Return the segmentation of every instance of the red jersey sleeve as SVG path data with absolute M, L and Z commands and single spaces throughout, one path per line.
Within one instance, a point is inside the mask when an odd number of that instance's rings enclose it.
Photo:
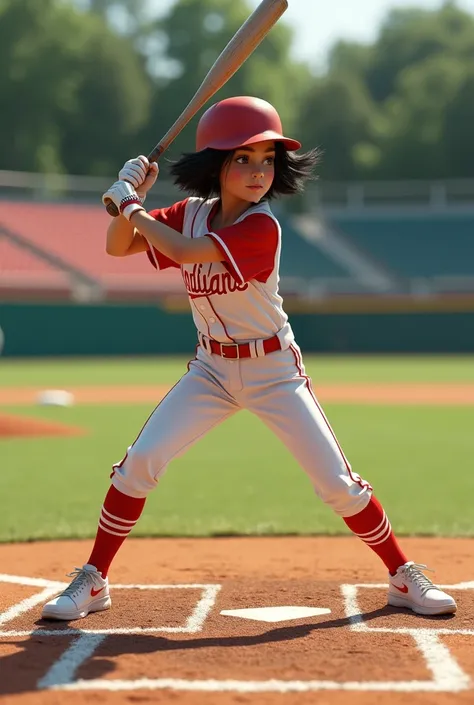
M 277 223 L 269 216 L 262 213 L 257 213 L 248 216 L 240 222 L 208 234 L 222 253 L 224 264 L 237 282 L 242 283 L 255 279 L 260 282 L 266 282 L 274 268 L 279 236 Z
M 154 219 L 167 225 L 177 231 L 182 233 L 183 229 L 184 217 L 186 205 L 188 198 L 169 207 L 152 210 L 149 213 Z M 146 253 L 151 264 L 157 269 L 162 270 L 172 267 L 180 269 L 180 265 L 160 252 L 156 248 L 149 245 Z

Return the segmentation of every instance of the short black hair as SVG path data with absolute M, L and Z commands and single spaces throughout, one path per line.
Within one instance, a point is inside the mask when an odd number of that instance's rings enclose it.
M 187 192 L 191 195 L 207 198 L 220 195 L 220 175 L 223 166 L 231 160 L 236 150 L 219 150 L 207 148 L 201 151 L 183 154 L 177 162 L 173 162 L 170 170 L 176 185 L 182 190 Z M 281 195 L 288 195 L 303 192 L 305 181 L 316 178 L 313 171 L 320 160 L 320 152 L 317 148 L 302 154 L 286 150 L 282 142 L 275 142 L 275 175 L 271 186 L 264 198 L 269 200 Z

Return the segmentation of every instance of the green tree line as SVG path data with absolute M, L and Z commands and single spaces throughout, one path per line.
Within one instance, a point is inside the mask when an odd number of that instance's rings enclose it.
M 180 113 L 227 42 L 250 13 L 246 0 L 176 0 L 166 16 L 158 18 L 149 15 L 146 0 L 0 0 L 0 169 L 99 175 L 113 175 L 128 156 L 149 152 Z M 330 180 L 391 179 L 434 179 L 474 177 L 474 17 L 448 1 L 439 10 L 397 9 L 389 12 L 373 45 L 341 41 L 332 46 L 324 72 L 316 73 L 308 65 L 291 57 L 294 35 L 283 18 L 214 100 L 237 94 L 257 95 L 272 102 L 280 112 L 286 131 L 301 140 L 305 150 L 318 145 L 322 149 L 321 177 Z M 165 155 L 171 159 L 194 148 L 194 135 L 198 114 Z

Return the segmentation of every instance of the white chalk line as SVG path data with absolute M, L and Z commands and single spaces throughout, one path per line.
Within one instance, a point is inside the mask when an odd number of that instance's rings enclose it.
M 59 628 L 55 630 L 40 629 L 28 630 L 0 630 L 0 638 L 38 636 L 46 637 L 65 636 L 76 636 L 81 634 L 98 635 L 128 635 L 168 633 L 173 634 L 193 633 L 195 631 L 185 627 L 163 627 L 159 627 L 141 628 L 142 627 L 130 628 L 90 629 L 63 629 Z
M 41 690 L 60 687 L 72 683 L 75 675 L 80 666 L 89 658 L 90 658 L 106 637 L 99 635 L 89 635 L 80 635 L 37 683 L 37 688 Z
M 79 634 L 92 634 L 109 635 L 155 633 L 193 633 L 199 631 L 214 603 L 222 585 L 216 584 L 193 583 L 189 584 L 111 584 L 110 589 L 165 590 L 172 589 L 186 590 L 200 590 L 203 594 L 196 604 L 191 614 L 187 619 L 184 626 L 174 627 L 163 626 L 143 628 L 143 627 L 100 629 L 78 629 L 70 628 L 18 630 L 0 630 L 0 637 L 25 637 L 40 634 L 45 637 L 62 636 L 75 636 Z M 0 614 L 0 625 L 11 621 L 23 613 L 46 601 L 60 590 L 65 588 L 69 583 L 60 583 L 53 581 L 16 576 L 0 575 L 0 582 L 6 582 L 16 584 L 39 587 L 48 586 L 43 592 L 33 596 L 10 608 L 5 612 Z
M 340 587 L 343 598 L 345 613 L 350 622 L 350 629 L 357 632 L 374 633 L 404 634 L 412 637 L 418 650 L 421 654 L 428 669 L 433 675 L 433 683 L 436 691 L 453 692 L 459 692 L 471 688 L 471 679 L 462 669 L 449 649 L 440 640 L 440 635 L 463 634 L 474 635 L 474 630 L 438 628 L 390 628 L 370 627 L 365 623 L 358 604 L 358 588 L 372 588 L 376 586 L 363 584 L 353 585 L 344 584 Z M 441 586 L 449 589 L 466 590 L 474 587 L 474 583 L 459 583 L 455 586 Z M 380 588 L 386 588 L 386 585 L 376 585 Z
M 429 671 L 433 674 L 433 680 L 344 682 L 328 681 L 283 681 L 274 679 L 266 681 L 202 680 L 164 679 L 111 680 L 99 679 L 74 681 L 72 676 L 66 683 L 63 672 L 61 683 L 55 682 L 52 677 L 47 682 L 50 689 L 77 691 L 88 690 L 100 690 L 112 692 L 136 690 L 162 690 L 212 692 L 256 693 L 271 692 L 285 693 L 298 692 L 334 691 L 383 692 L 449 692 L 454 693 L 468 690 L 471 686 L 470 678 L 464 673 L 448 649 L 439 640 L 439 630 L 427 629 L 387 629 L 382 630 L 387 633 L 401 632 L 413 637 Z M 354 626 L 361 624 L 362 620 L 357 603 L 357 586 L 341 586 L 347 616 Z M 462 633 L 473 635 L 474 630 L 451 630 L 443 628 L 442 632 L 447 634 Z M 471 583 L 464 583 L 462 589 L 470 589 Z
M 66 636 L 77 636 L 82 634 L 95 635 L 132 635 L 162 633 L 192 633 L 189 629 L 181 628 L 157 627 L 159 628 L 126 628 L 97 630 L 79 629 L 65 629 L 47 630 L 45 629 L 0 631 L 0 637 L 7 638 L 11 638 L 37 636 L 45 637 Z M 474 629 L 450 629 L 408 628 L 398 628 L 378 627 L 376 628 L 369 628 L 359 631 L 366 631 L 375 633 L 398 634 L 413 636 L 419 633 L 435 634 L 442 636 L 474 636 Z
M 192 633 L 189 629 L 181 628 L 158 627 L 156 628 L 131 628 L 105 629 L 101 630 L 93 629 L 65 629 L 47 630 L 45 629 L 0 631 L 0 637 L 8 638 L 19 637 L 39 636 L 44 637 L 67 636 L 77 636 L 81 634 L 100 635 L 136 635 L 148 633 Z M 474 629 L 421 628 L 395 627 L 391 628 L 387 627 L 372 627 L 359 631 L 366 631 L 376 633 L 399 634 L 411 636 L 419 633 L 436 634 L 442 636 L 474 636 Z
M 54 588 L 58 590 L 64 589 L 69 584 L 62 581 L 55 581 L 39 578 L 33 578 L 29 577 L 4 574 L 0 574 L 0 582 L 15 584 L 26 586 L 49 588 Z
M 369 629 L 363 620 L 363 616 L 360 611 L 357 600 L 358 585 L 344 584 L 340 586 L 340 588 L 342 594 L 346 618 L 349 620 L 350 628 L 354 631 L 364 631 Z
M 202 680 L 162 679 L 112 680 L 100 679 L 74 681 L 74 676 L 81 664 L 91 656 L 109 633 L 138 633 L 134 630 L 52 630 L 48 631 L 39 629 L 26 632 L 0 632 L 0 636 L 39 634 L 43 636 L 47 633 L 53 636 L 59 633 L 80 636 L 76 640 L 40 681 L 37 686 L 42 689 L 73 690 L 105 690 L 112 691 L 146 689 L 151 690 L 167 689 L 188 691 L 254 693 L 259 692 L 304 692 L 326 690 L 359 691 L 428 692 L 460 692 L 471 688 L 471 680 L 462 670 L 450 651 L 439 640 L 439 634 L 474 634 L 474 630 L 465 630 L 413 628 L 370 628 L 365 625 L 357 603 L 357 588 L 378 589 L 388 588 L 386 584 L 341 585 L 347 619 L 351 622 L 351 630 L 391 633 L 402 633 L 412 636 L 428 668 L 434 675 L 433 681 L 358 681 L 350 682 L 322 681 L 282 681 L 274 679 L 266 681 Z M 205 591 L 186 623 L 186 627 L 194 631 L 201 629 L 221 587 L 216 585 L 199 585 Z M 46 580 L 0 575 L 0 581 L 49 588 L 38 595 L 23 601 L 9 610 L 32 609 L 26 605 L 33 599 L 39 603 L 67 584 Z M 178 586 L 120 585 L 114 587 L 123 589 L 134 588 L 143 589 L 190 588 L 199 586 L 190 584 Z M 453 585 L 440 585 L 440 587 L 461 590 L 474 589 L 474 580 Z
M 436 633 L 442 635 L 474 635 L 474 629 L 452 629 L 444 627 L 373 627 L 369 626 L 364 620 L 364 616 L 360 609 L 358 602 L 358 592 L 359 588 L 366 589 L 377 589 L 388 588 L 387 584 L 342 584 L 340 588 L 343 598 L 345 614 L 350 623 L 350 627 L 352 631 L 381 633 L 393 633 L 406 634 L 412 636 L 421 633 Z M 474 589 L 474 582 L 465 582 L 452 585 L 440 585 L 441 588 L 452 590 L 467 590 Z
M 82 629 L 80 635 L 53 665 L 36 686 L 40 689 L 56 689 L 73 683 L 76 674 L 81 665 L 92 656 L 108 634 L 139 633 L 135 630 L 99 630 L 87 632 Z M 196 633 L 201 631 L 207 617 L 215 604 L 221 585 L 217 584 L 202 585 L 202 595 L 195 605 L 191 614 L 187 619 L 184 627 L 172 628 L 155 628 L 154 631 L 179 631 L 183 633 Z M 43 634 L 42 630 L 36 630 L 36 634 Z M 140 631 L 145 632 L 150 630 L 143 629 Z M 189 588 L 189 584 L 183 587 Z
M 380 682 L 348 682 L 342 683 L 330 681 L 279 681 L 275 680 L 259 682 L 225 681 L 210 680 L 202 681 L 188 681 L 177 679 L 144 679 L 128 681 L 97 679 L 90 681 L 81 680 L 74 682 L 70 673 L 67 678 L 61 671 L 61 682 L 55 681 L 51 674 L 43 679 L 42 684 L 53 689 L 78 690 L 107 690 L 112 691 L 145 689 L 152 690 L 163 689 L 217 692 L 229 691 L 242 693 L 259 692 L 303 692 L 323 690 L 379 691 L 418 692 L 460 692 L 470 687 L 470 679 L 460 668 L 448 649 L 441 643 L 435 630 L 424 630 L 421 634 L 414 630 L 406 630 L 414 638 L 418 647 L 434 677 L 434 681 Z M 86 640 L 83 648 L 86 659 L 91 652 Z M 357 605 L 351 605 L 352 614 Z M 357 596 L 357 588 L 353 594 Z
M 202 630 L 205 621 L 216 601 L 217 596 L 222 586 L 218 584 L 203 586 L 203 593 L 200 599 L 197 603 L 192 613 L 187 620 L 183 631 L 190 633 L 196 633 Z
M 0 574 L 0 582 L 36 587 L 53 588 L 60 590 L 68 586 L 70 582 L 60 581 L 56 581 L 39 578 L 34 578 L 23 576 L 18 576 L 6 574 Z M 167 589 L 204 589 L 210 584 L 192 583 L 186 584 L 110 584 L 109 588 L 120 589 L 156 590 Z
M 454 691 L 458 692 L 469 689 L 471 684 L 471 679 L 462 669 L 449 649 L 440 640 L 438 634 L 424 631 L 412 635 L 418 649 L 421 653 L 425 661 L 428 668 L 433 675 L 433 680 L 439 686 L 440 690 Z
M 343 682 L 318 680 L 302 681 L 284 681 L 275 679 L 264 681 L 219 680 L 149 679 L 144 678 L 135 680 L 112 680 L 98 679 L 86 681 L 80 680 L 52 689 L 73 691 L 102 690 L 115 692 L 119 691 L 142 690 L 164 690 L 183 691 L 249 693 L 281 693 L 327 691 L 357 691 L 412 692 L 460 692 L 469 688 L 465 684 L 448 687 L 435 681 L 349 681 Z
M 38 605 L 46 601 L 52 597 L 57 593 L 57 589 L 49 587 L 43 590 L 43 591 L 25 599 L 9 608 L 0 614 L 0 625 L 8 622 L 18 617 L 22 614 L 29 611 Z M 3 633 L 0 629 L 0 635 Z

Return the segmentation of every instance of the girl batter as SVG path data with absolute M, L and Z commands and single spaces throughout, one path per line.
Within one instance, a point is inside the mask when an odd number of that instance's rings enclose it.
M 316 494 L 340 516 L 347 526 L 379 556 L 389 571 L 388 604 L 428 615 L 452 613 L 457 609 L 454 599 L 436 587 L 421 571 L 425 566 L 409 561 L 397 543 L 389 521 L 368 483 L 352 470 L 314 394 L 278 290 L 281 229 L 268 204 L 274 196 L 299 192 L 317 164 L 317 152 L 299 153 L 300 143 L 283 135 L 280 119 L 275 109 L 265 101 L 251 97 L 234 97 L 217 103 L 207 110 L 198 124 L 195 153 L 185 155 L 171 168 L 176 182 L 189 196 L 168 208 L 146 212 L 142 202 L 158 175 L 158 166 L 142 156 L 126 162 L 117 180 L 103 196 L 112 199 L 122 215 L 111 221 L 107 234 L 107 252 L 114 257 L 145 253 L 156 270 L 179 267 L 188 293 L 199 342 L 195 358 L 189 364 L 187 372 L 155 409 L 122 461 L 114 466 L 111 486 L 103 503 L 96 540 L 87 563 L 70 574 L 74 578 L 67 589 L 44 606 L 43 618 L 70 620 L 84 617 L 90 612 L 106 609 L 111 605 L 107 577 L 111 561 L 141 515 L 148 493 L 154 489 L 169 463 L 219 423 L 243 408 L 253 412 L 280 438 L 311 479 Z

